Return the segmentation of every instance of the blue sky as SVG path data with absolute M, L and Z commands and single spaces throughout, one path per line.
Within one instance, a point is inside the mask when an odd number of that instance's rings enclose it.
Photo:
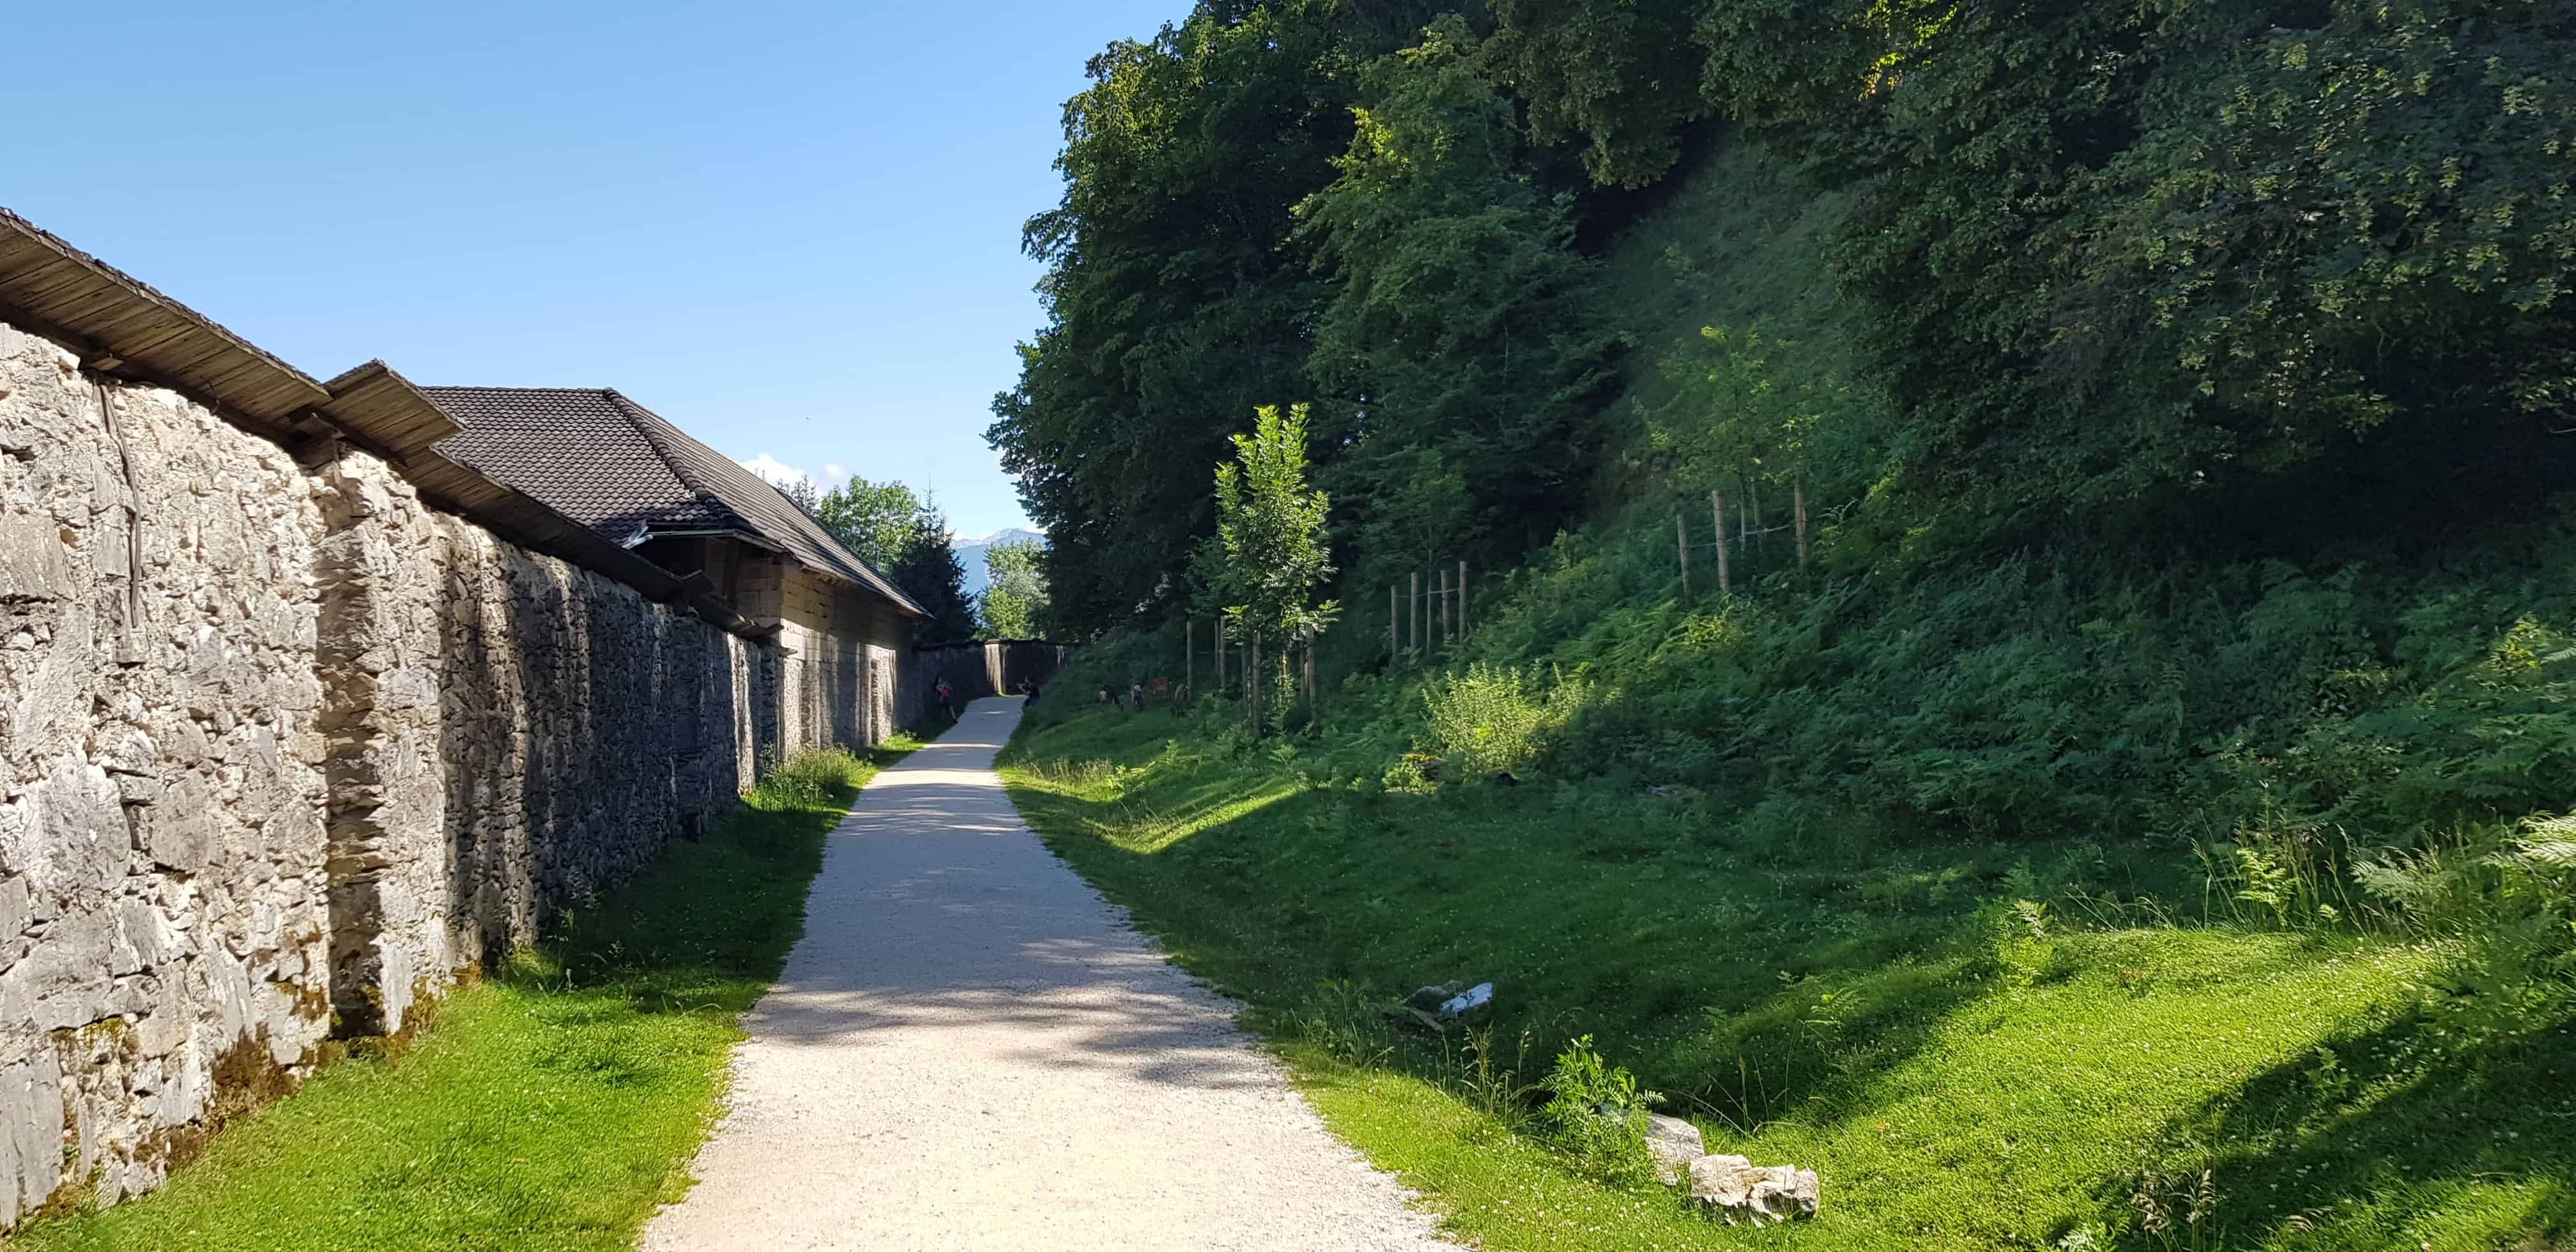
M 909 4 L 568 2 L 397 4 L 155 3 L 13 5 L 10 66 L 0 85 L 12 125 L 0 201 L 319 377 L 378 356 L 423 384 L 615 386 L 734 458 L 931 486 L 965 536 L 1026 522 L 982 435 L 991 396 L 1015 378 L 1014 344 L 1038 326 L 1037 266 L 1018 254 L 1019 223 L 1056 200 L 1061 101 L 1082 87 L 1084 59 L 1116 38 L 1143 38 L 1187 9 L 1185 0 Z

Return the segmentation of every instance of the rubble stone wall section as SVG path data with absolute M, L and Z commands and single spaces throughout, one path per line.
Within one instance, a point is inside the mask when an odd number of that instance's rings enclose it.
M 408 483 L 377 459 L 347 451 L 316 471 L 328 534 L 319 547 L 323 594 L 319 662 L 333 738 L 327 763 L 330 816 L 332 1006 L 345 1033 L 400 1033 L 412 997 L 530 940 L 554 905 L 584 898 L 632 873 L 676 835 L 692 832 L 730 805 L 780 749 L 771 651 L 646 598 L 621 582 L 503 542 L 468 521 L 426 508 Z
M 47 1203 L 149 1190 L 225 1118 L 302 1081 L 333 1034 L 393 1032 L 459 970 L 530 939 L 552 908 L 614 882 L 728 805 L 781 746 L 776 653 L 566 562 L 511 546 L 463 519 L 430 509 L 392 468 L 353 450 L 311 466 L 172 391 L 93 380 L 57 343 L 0 324 L 0 1230 Z
M 103 1201 L 156 1184 L 166 1158 L 266 1075 L 300 1068 L 329 1031 L 322 985 L 327 948 L 322 695 L 314 664 L 320 599 L 313 572 L 322 519 L 305 476 L 285 453 L 167 392 L 96 385 L 53 343 L 0 325 L 0 1223 L 12 1222 L 64 1189 L 90 1183 Z

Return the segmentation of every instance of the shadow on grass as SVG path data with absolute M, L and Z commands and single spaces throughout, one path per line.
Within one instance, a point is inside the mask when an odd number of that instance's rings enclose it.
M 775 774 L 701 839 L 673 841 L 662 855 L 624 883 L 559 911 L 538 948 L 513 956 L 500 981 L 537 988 L 619 989 L 640 1012 L 718 1012 L 733 1016 L 749 1008 L 779 971 L 802 930 L 806 892 L 822 861 L 827 838 L 874 772 L 915 752 L 908 744 L 868 751 L 853 772 L 829 780 L 794 782 Z
M 2167 1123 L 2155 1139 L 2153 1163 L 2100 1197 L 2106 1212 L 2135 1219 L 2127 1247 L 2158 1247 L 2167 1241 L 2146 1227 L 2152 1214 L 2170 1228 L 2196 1222 L 2230 1245 L 2367 1249 L 2416 1246 L 2557 1249 L 2576 1242 L 2576 1018 L 2565 1017 L 2499 1031 L 2470 1031 L 2416 1008 L 2369 1029 L 2341 1034 Z M 2177 1186 L 2206 1172 L 2207 1188 Z
M 1453 978 L 1496 982 L 1495 1039 L 1535 1067 L 1578 1034 L 1685 1111 L 1744 1135 L 1743 1147 L 1825 1166 L 1839 1182 L 1835 1220 L 1790 1238 L 1836 1246 L 2037 1246 L 2093 1222 L 2146 1248 L 2225 1231 L 2224 1247 L 2558 1247 L 2568 1236 L 2576 1152 L 2576 1060 L 2564 1022 L 2475 1046 L 2433 1021 L 2383 1022 L 2435 962 L 2432 952 L 2343 936 L 2161 926 L 2095 931 L 2055 922 L 2033 937 L 2009 907 L 2040 866 L 2100 862 L 2089 840 L 1887 845 L 1856 836 L 1766 840 L 1684 809 L 1583 787 L 1451 787 L 1434 796 L 1310 786 L 1237 814 L 1224 804 L 1294 777 L 1259 750 L 1229 757 L 1171 739 L 1171 730 L 1074 719 L 1012 754 L 1016 798 L 1053 847 L 1154 933 L 1185 966 L 1254 1006 L 1265 1030 L 1325 1047 L 1342 1062 L 1457 1084 L 1459 1042 L 1390 1027 L 1381 1009 L 1412 987 Z M 2200 1224 L 2171 1218 L 2179 1189 L 2213 1167 L 2219 1184 Z M 1140 814 L 1189 817 L 1179 837 L 1133 838 Z M 2116 864 L 2105 879 L 2056 878 L 2070 889 L 2137 888 Z M 2147 1230 L 2141 1194 L 2165 1211 L 2165 1232 Z M 2319 1040 L 2340 1059 L 2321 1074 Z
M 1725 851 L 1680 836 L 1649 850 L 1601 829 L 1625 816 L 1558 812 L 1544 793 L 1489 790 L 1422 795 L 1281 788 L 1258 762 L 1213 770 L 1150 744 L 1128 746 L 1114 775 L 1015 754 L 1017 800 L 1051 845 L 1162 940 L 1192 970 L 1269 1014 L 1293 1013 L 1325 981 L 1354 980 L 1388 1002 L 1417 986 L 1450 978 L 1501 980 L 1502 1006 L 1490 1024 L 1540 1058 L 1589 1033 L 1677 1103 L 1748 1125 L 1902 1062 L 1981 986 L 1963 896 L 1944 913 L 1902 908 L 1834 915 L 1859 926 L 1811 927 L 1815 898 L 1849 894 L 1849 882 L 1721 866 Z M 1398 1035 L 1393 1057 L 1427 1075 L 1447 1065 L 1456 1041 Z M 1859 1051 L 1818 1045 L 1819 1030 L 1868 1041 Z M 1735 1064 L 1747 1052 L 1765 1057 L 1757 1074 Z

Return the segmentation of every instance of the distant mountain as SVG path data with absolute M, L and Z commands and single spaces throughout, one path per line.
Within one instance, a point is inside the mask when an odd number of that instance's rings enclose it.
M 951 546 L 964 570 L 964 592 L 970 599 L 985 590 L 989 582 L 985 565 L 985 551 L 994 544 L 1010 542 L 1032 542 L 1045 545 L 1048 539 L 1043 533 L 1019 528 L 1007 528 L 976 539 L 953 538 Z

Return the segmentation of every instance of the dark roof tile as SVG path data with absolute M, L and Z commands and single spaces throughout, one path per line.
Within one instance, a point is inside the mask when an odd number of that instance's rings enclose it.
M 778 489 L 613 389 L 422 387 L 422 391 L 463 429 L 437 445 L 437 450 L 533 497 L 622 544 L 632 545 L 643 531 L 742 530 L 762 537 L 809 567 L 875 592 L 912 614 L 927 616 L 918 605 L 836 540 Z

